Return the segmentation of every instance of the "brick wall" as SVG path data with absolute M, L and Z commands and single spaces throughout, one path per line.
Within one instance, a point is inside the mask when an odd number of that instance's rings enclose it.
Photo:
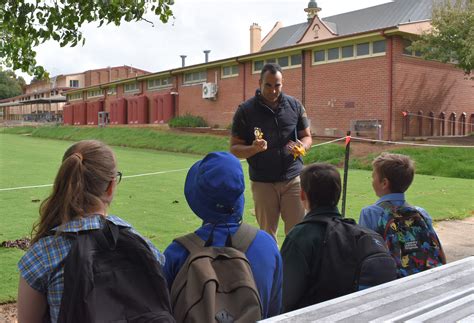
M 217 79 L 218 91 L 216 100 L 202 99 L 202 83 L 190 84 L 183 84 L 182 75 L 178 76 L 178 82 L 177 87 L 179 94 L 179 115 L 189 114 L 202 116 L 210 126 L 227 127 L 232 121 L 233 115 L 237 107 L 243 100 L 243 65 L 239 66 L 239 76 L 230 78 L 221 78 L 221 67 L 211 68 L 207 70 L 207 82 L 215 83 L 217 72 Z
M 312 54 L 310 50 L 305 51 L 303 67 L 287 69 L 283 70 L 283 91 L 303 102 L 310 120 L 312 133 L 319 136 L 343 136 L 351 127 L 351 122 L 357 120 L 380 120 L 382 127 L 382 139 L 400 140 L 405 136 L 417 136 L 442 135 L 443 124 L 445 135 L 461 134 L 463 127 L 459 120 L 466 120 L 466 133 L 470 133 L 474 104 L 473 82 L 465 79 L 462 72 L 450 64 L 444 64 L 404 55 L 402 38 L 395 36 L 387 42 L 386 55 L 312 65 Z M 215 100 L 202 99 L 202 83 L 183 84 L 183 73 L 173 76 L 174 87 L 152 91 L 147 90 L 147 80 L 141 81 L 141 91 L 126 96 L 144 94 L 150 98 L 157 94 L 168 93 L 172 90 L 178 93 L 175 99 L 177 115 L 189 114 L 202 116 L 210 126 L 227 127 L 232 121 L 233 115 L 239 104 L 253 96 L 258 87 L 259 73 L 252 74 L 252 62 L 239 63 L 239 75 L 231 78 L 221 78 L 221 66 L 207 68 L 207 82 L 218 84 L 218 93 Z M 129 77 L 129 67 L 112 68 L 111 75 L 113 80 Z M 105 110 L 110 111 L 110 100 L 125 96 L 122 85 L 117 85 L 117 94 L 105 98 Z M 88 71 L 91 82 L 101 82 L 108 70 L 101 71 Z M 456 114 L 454 129 L 449 121 L 452 113 Z M 406 111 L 410 112 L 407 118 L 401 114 Z M 388 134 L 391 120 L 392 135 Z M 462 113 L 466 113 L 466 117 L 461 119 Z M 390 103 L 390 85 L 392 98 Z M 440 119 L 444 112 L 444 121 Z M 429 119 L 430 114 L 436 119 Z
M 442 112 L 446 114 L 445 127 L 445 135 L 449 135 L 449 117 L 453 112 L 457 114 L 456 122 L 464 111 L 468 116 L 474 112 L 474 99 L 473 82 L 465 79 L 461 70 L 457 69 L 451 64 L 445 64 L 433 61 L 427 61 L 417 57 L 403 55 L 403 45 L 400 37 L 394 37 L 394 46 L 393 104 L 394 122 L 394 133 L 399 140 L 403 122 L 402 111 L 410 111 L 410 120 L 407 135 L 412 136 L 420 135 L 419 126 L 421 118 L 423 125 L 421 135 L 426 136 L 430 135 L 430 112 L 433 112 L 435 118 L 439 118 Z M 440 120 L 434 119 L 434 135 L 440 135 Z M 455 123 L 456 135 L 459 134 L 459 124 Z M 422 117 L 417 117 L 420 112 Z
M 311 121 L 311 130 L 317 135 L 329 135 L 335 128 L 334 136 L 341 136 L 350 130 L 351 120 L 366 120 L 371 119 L 382 120 L 384 130 L 388 111 L 388 89 L 387 60 L 386 56 L 353 60 L 317 65 L 311 65 L 311 57 L 307 54 L 306 61 L 306 88 L 305 103 L 308 116 Z

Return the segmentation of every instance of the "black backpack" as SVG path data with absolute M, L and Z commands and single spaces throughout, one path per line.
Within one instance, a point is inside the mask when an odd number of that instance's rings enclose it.
M 321 254 L 317 280 L 311 284 L 311 303 L 314 304 L 341 296 L 370 287 L 397 279 L 397 267 L 386 246 L 382 237 L 374 231 L 358 226 L 354 220 L 338 217 L 314 216 L 305 219 L 300 223 L 321 223 L 326 225 L 325 238 L 319 250 Z
M 64 288 L 58 322 L 152 322 L 176 322 L 171 314 L 171 308 L 168 288 L 160 265 L 144 240 L 127 228 L 118 226 L 111 222 L 105 220 L 103 228 L 98 230 L 84 231 L 74 235 L 74 239 L 70 252 L 65 260 L 64 271 Z

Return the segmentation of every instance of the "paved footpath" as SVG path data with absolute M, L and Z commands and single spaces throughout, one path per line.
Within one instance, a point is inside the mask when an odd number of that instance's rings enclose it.
M 435 229 L 439 237 L 447 258 L 448 263 L 457 260 L 470 256 L 474 256 L 474 216 L 463 220 L 455 220 L 436 222 L 435 225 Z

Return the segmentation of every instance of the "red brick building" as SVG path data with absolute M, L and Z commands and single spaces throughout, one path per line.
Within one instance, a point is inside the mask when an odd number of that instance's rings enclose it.
M 62 119 L 62 112 L 66 99 L 64 92 L 71 89 L 78 89 L 92 87 L 98 85 L 149 73 L 149 72 L 124 65 L 124 66 L 109 67 L 100 69 L 89 70 L 84 72 L 54 76 L 49 79 L 36 81 L 26 86 L 23 94 L 15 97 L 0 100 L 0 120 L 35 121 L 56 121 Z
M 103 101 L 103 109 L 110 113 L 112 124 L 163 123 L 173 116 L 189 114 L 202 116 L 210 126 L 227 127 L 232 121 L 233 114 L 240 103 L 254 95 L 262 66 L 267 62 L 278 62 L 283 68 L 283 91 L 299 99 L 305 105 L 311 124 L 311 131 L 318 136 L 343 136 L 348 129 L 354 131 L 357 135 L 394 140 L 409 136 L 432 136 L 465 135 L 474 131 L 474 95 L 472 81 L 465 79 L 463 72 L 450 64 L 423 60 L 419 54 L 408 50 L 411 40 L 430 26 L 432 0 L 397 0 L 381 5 L 321 19 L 318 15 L 320 8 L 311 0 L 306 9 L 308 20 L 301 24 L 285 27 L 278 22 L 265 38 L 261 39 L 261 28 L 255 23 L 250 28 L 251 54 L 139 76 L 67 92 L 71 109 L 85 102 L 93 105 L 93 101 Z M 73 124 L 74 113 L 70 112 L 69 124 Z

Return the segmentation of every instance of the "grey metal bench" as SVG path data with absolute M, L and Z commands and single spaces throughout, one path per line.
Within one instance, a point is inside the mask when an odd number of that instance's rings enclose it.
M 474 255 L 467 258 L 433 269 L 368 289 L 324 302 L 267 319 L 260 322 L 403 322 L 407 321 L 414 322 L 474 322 Z

